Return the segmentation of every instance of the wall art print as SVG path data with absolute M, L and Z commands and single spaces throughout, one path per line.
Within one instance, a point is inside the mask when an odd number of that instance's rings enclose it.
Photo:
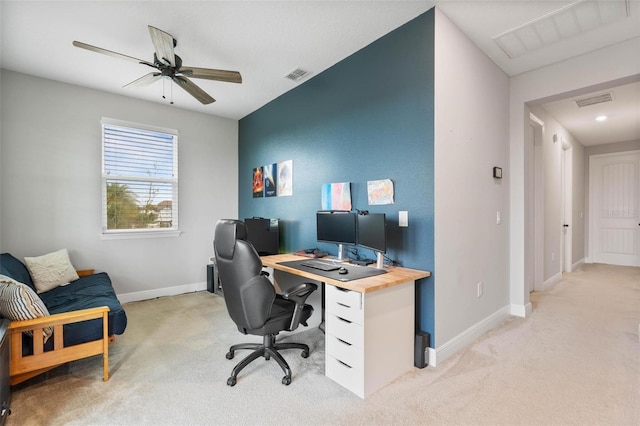
M 252 188 L 253 198 L 258 198 L 282 196 L 289 196 L 293 195 L 293 164 L 292 160 L 288 160 L 277 163 L 270 164 L 254 168 L 253 171 Z
M 381 205 L 394 204 L 394 187 L 393 183 L 391 179 L 382 179 L 384 180 L 367 181 L 368 205 Z
M 337 210 L 350 211 L 352 207 L 351 195 L 349 182 L 344 182 L 342 183 L 327 183 L 322 185 L 321 194 L 321 210 Z

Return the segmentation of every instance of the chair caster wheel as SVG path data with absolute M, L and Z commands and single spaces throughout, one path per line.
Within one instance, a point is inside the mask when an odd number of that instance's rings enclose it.
M 234 358 L 234 353 L 233 351 L 229 351 L 226 355 L 226 357 L 229 361 L 230 360 Z
M 232 386 L 234 386 L 236 384 L 237 380 L 235 377 L 229 377 L 227 381 L 227 385 Z
M 282 380 L 282 384 L 286 385 L 288 386 L 291 382 L 291 377 L 287 376 L 284 376 Z
M 303 350 L 301 354 L 302 357 L 304 358 L 308 358 L 309 356 L 309 352 L 305 350 Z

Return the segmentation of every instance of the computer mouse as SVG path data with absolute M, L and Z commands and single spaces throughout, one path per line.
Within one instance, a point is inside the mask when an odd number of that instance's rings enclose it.
M 341 267 L 338 271 L 339 274 L 348 274 L 349 270 L 343 267 Z

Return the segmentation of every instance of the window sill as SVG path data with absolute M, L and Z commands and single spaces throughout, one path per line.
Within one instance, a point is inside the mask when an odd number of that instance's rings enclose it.
M 177 237 L 181 235 L 182 231 L 176 230 L 169 230 L 165 231 L 132 231 L 112 232 L 102 233 L 98 236 L 103 240 L 133 239 L 158 238 Z

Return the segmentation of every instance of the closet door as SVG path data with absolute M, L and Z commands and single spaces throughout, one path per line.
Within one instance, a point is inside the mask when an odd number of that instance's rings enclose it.
M 593 262 L 631 266 L 640 266 L 640 152 L 634 152 L 594 156 L 590 158 L 590 253 Z

